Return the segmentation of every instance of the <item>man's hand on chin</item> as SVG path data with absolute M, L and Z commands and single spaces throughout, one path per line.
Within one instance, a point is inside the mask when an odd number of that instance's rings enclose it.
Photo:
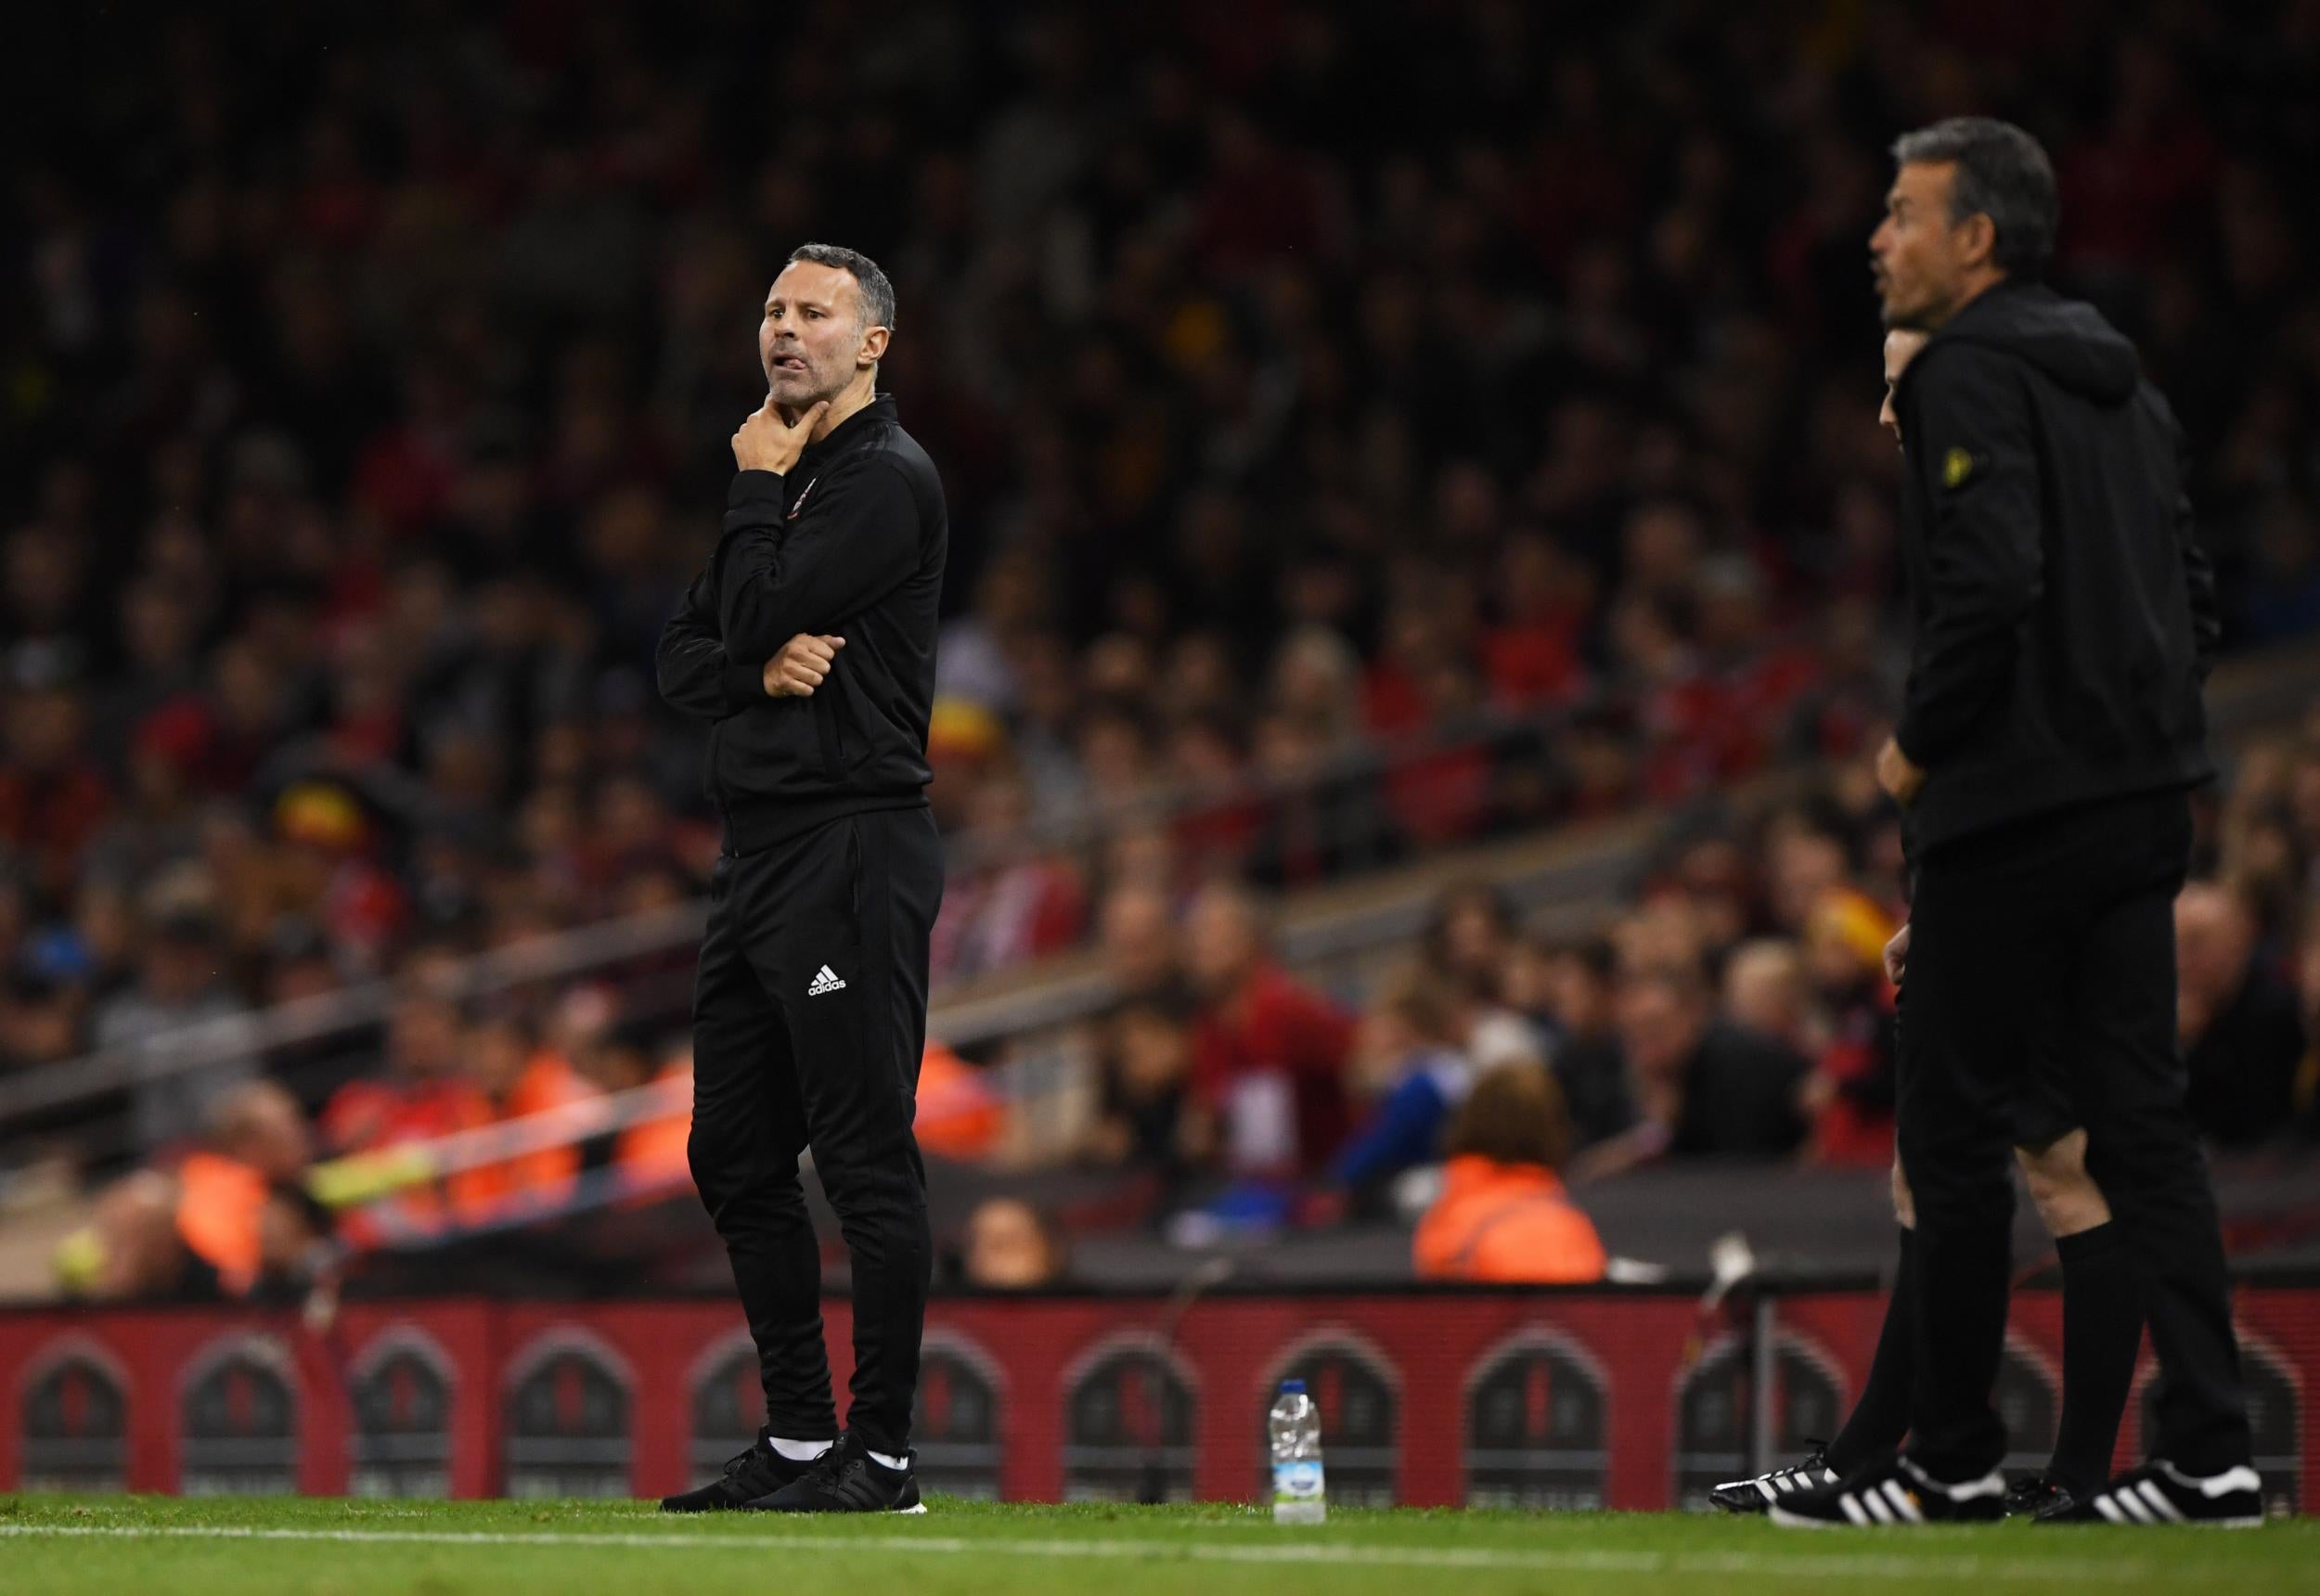
M 764 470 L 785 476 L 795 465 L 802 453 L 816 435 L 818 427 L 830 409 L 830 401 L 822 400 L 799 414 L 794 422 L 785 420 L 769 395 L 765 404 L 746 419 L 730 440 L 738 470 Z
M 1906 807 L 1914 801 L 1926 780 L 1926 771 L 1909 759 L 1894 738 L 1888 737 L 1877 754 L 1875 767 L 1879 785 L 1898 804 Z

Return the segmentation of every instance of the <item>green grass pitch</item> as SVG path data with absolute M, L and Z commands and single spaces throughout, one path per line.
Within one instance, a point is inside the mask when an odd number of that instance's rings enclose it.
M 977 1504 L 935 1499 L 927 1516 L 795 1520 L 734 1513 L 678 1521 L 639 1503 L 126 1498 L 0 1497 L 0 1590 L 13 1596 L 86 1592 L 457 1596 L 710 1593 L 1063 1592 L 1326 1593 L 1711 1592 L 2206 1590 L 2237 1596 L 2320 1590 L 2320 1521 L 2281 1521 L 2256 1532 L 1999 1525 L 1968 1529 L 1786 1532 L 1759 1522 L 1669 1514 L 1546 1514 L 1420 1510 L 1339 1512 L 1324 1528 L 1282 1529 L 1263 1511 L 1231 1504 L 1158 1508 Z

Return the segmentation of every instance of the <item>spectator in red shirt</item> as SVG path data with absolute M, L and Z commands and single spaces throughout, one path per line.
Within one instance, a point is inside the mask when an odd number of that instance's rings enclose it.
M 1184 958 L 1199 1003 L 1194 1030 L 1193 1083 L 1196 1100 L 1217 1115 L 1226 1166 L 1235 1176 L 1264 1178 L 1312 1174 L 1323 1168 L 1347 1132 L 1348 1119 L 1346 1072 L 1353 1037 L 1353 1020 L 1324 997 L 1290 977 L 1267 947 L 1258 906 L 1243 888 L 1218 882 L 1202 891 L 1187 917 Z
M 275 854 L 286 888 L 300 910 L 321 923 L 342 956 L 363 967 L 380 967 L 411 917 L 406 887 L 377 860 L 379 838 L 359 797 L 332 780 L 307 780 L 286 788 L 274 805 L 274 819 L 283 846 Z
M 1724 712 L 1712 685 L 1700 670 L 1696 656 L 1661 602 L 1648 598 L 1628 598 L 1614 604 L 1606 626 L 1616 667 L 1618 696 L 1631 713 L 1642 751 L 1641 777 L 1647 795 L 1656 803 L 1676 803 L 1711 785 L 1718 774 Z
M 1759 769 L 1775 751 L 1796 702 L 1814 682 L 1820 663 L 1810 650 L 1776 642 L 1769 634 L 1763 575 L 1746 557 L 1732 555 L 1707 560 L 1694 582 L 1697 628 L 1704 668 L 1719 705 L 1718 773 L 1730 779 Z
M 1371 734 L 1384 737 L 1424 727 L 1430 714 L 1425 685 L 1431 675 L 1454 657 L 1436 607 L 1418 595 L 1403 595 L 1388 612 L 1381 628 L 1383 641 L 1379 656 L 1367 669 L 1360 689 L 1362 724 Z
M 1086 897 L 1078 873 L 1068 859 L 1037 851 L 1024 833 L 1032 817 L 1030 789 L 1017 772 L 999 767 L 975 788 L 970 801 L 970 824 L 982 838 L 998 840 L 999 853 L 981 868 L 959 872 L 949 883 L 934 937 L 935 968 L 940 974 L 957 978 L 1025 962 L 1078 942 L 1086 921 Z
M 69 899 L 85 847 L 102 824 L 112 802 L 109 785 L 83 749 L 83 703 L 79 695 L 58 680 L 40 680 L 20 684 L 6 700 L 5 744 L 0 760 L 0 846 L 30 862 L 40 888 L 52 900 Z
M 339 1153 L 368 1152 L 408 1141 L 435 1139 L 491 1120 L 492 1101 L 463 1075 L 462 1061 L 468 1039 L 458 1007 L 448 998 L 425 991 L 413 991 L 403 998 L 389 1019 L 386 1075 L 350 1082 L 333 1094 L 322 1113 L 320 1126 L 326 1146 Z
M 1493 698 L 1502 708 L 1516 711 L 1573 701 L 1586 683 L 1579 646 L 1596 597 L 1593 573 L 1539 531 L 1522 531 L 1511 535 L 1497 563 L 1494 599 L 1497 620 L 1483 637 L 1483 653 Z
M 1478 685 L 1463 658 L 1451 653 L 1434 663 L 1418 683 L 1424 725 L 1436 732 L 1435 746 L 1395 760 L 1385 777 L 1386 808 L 1401 833 L 1423 847 L 1437 848 L 1479 835 L 1488 817 L 1492 769 L 1489 749 L 1468 736 L 1462 740 L 1458 727 L 1473 720 L 1481 709 Z
M 429 1141 L 490 1122 L 492 1100 L 466 1076 L 462 1068 L 469 1037 L 458 1005 L 434 992 L 415 985 L 397 1005 L 388 1022 L 387 1073 L 381 1077 L 354 1080 L 336 1091 L 327 1103 L 318 1124 L 326 1148 L 336 1154 L 369 1152 L 410 1142 Z M 372 1243 L 381 1232 L 438 1230 L 454 1221 L 455 1195 L 447 1182 L 430 1180 L 402 1190 L 374 1210 L 351 1215 L 343 1233 L 359 1247 Z

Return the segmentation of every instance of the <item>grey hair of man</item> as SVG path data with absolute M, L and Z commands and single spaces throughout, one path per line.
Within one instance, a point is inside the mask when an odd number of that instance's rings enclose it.
M 857 251 L 826 243 L 809 242 L 799 246 L 787 257 L 790 264 L 805 262 L 848 272 L 857 281 L 863 327 L 883 326 L 892 330 L 896 325 L 896 293 L 888 277 L 876 263 Z
M 2052 257 L 2059 219 L 2057 186 L 2051 161 L 2038 140 L 2018 126 L 1992 118 L 1958 116 L 1901 135 L 1890 148 L 1896 163 L 1954 163 L 1950 215 L 1953 224 L 1978 213 L 1989 216 L 1995 233 L 1992 262 L 2010 277 L 2035 279 L 2043 277 Z

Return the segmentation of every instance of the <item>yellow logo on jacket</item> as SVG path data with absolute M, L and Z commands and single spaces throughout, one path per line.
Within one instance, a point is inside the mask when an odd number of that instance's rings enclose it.
M 1975 462 L 1969 452 L 1962 446 L 1953 446 L 1945 454 L 1942 464 L 1943 482 L 1946 488 L 1954 490 L 1964 483 L 1973 470 Z

